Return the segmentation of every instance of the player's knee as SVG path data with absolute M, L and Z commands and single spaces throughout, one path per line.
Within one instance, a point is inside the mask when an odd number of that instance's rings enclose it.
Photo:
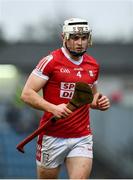
M 74 174 L 70 176 L 70 179 L 88 179 L 89 177 L 90 176 L 80 173 L 82 174 L 75 174 L 74 176 Z
M 58 177 L 59 172 L 59 168 L 55 168 L 49 169 L 42 167 L 37 167 L 37 178 L 40 179 L 57 179 Z

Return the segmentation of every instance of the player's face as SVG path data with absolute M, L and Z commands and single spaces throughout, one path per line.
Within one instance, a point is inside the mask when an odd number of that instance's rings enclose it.
M 86 33 L 82 34 L 71 34 L 69 40 L 67 40 L 66 44 L 67 42 L 67 47 L 72 51 L 74 51 L 78 53 L 85 51 L 88 47 L 88 41 L 89 35 Z

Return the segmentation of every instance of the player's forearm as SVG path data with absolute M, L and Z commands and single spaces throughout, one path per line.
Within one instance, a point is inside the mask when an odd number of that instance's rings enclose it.
M 31 90 L 25 91 L 27 92 L 22 92 L 21 99 L 27 104 L 36 109 L 44 111 L 52 112 L 52 108 L 53 109 L 55 105 L 51 103 L 50 103 L 42 98 L 40 95 L 33 90 L 29 89 Z
M 92 104 L 90 104 L 90 108 L 93 109 L 98 109 L 98 107 L 96 105 Z
M 94 96 L 94 98 L 92 104 L 89 106 L 93 109 L 95 109 L 103 111 L 107 110 L 110 106 L 110 101 L 108 97 L 104 95 L 103 95 L 100 93 L 96 93 Z
M 94 94 L 94 98 L 91 104 L 90 103 L 90 107 L 93 109 L 95 109 L 99 110 L 98 101 L 98 100 L 101 96 L 101 94 L 97 92 Z
M 91 103 L 93 104 L 90 104 L 90 108 L 93 109 L 99 110 L 99 107 L 95 104 Z

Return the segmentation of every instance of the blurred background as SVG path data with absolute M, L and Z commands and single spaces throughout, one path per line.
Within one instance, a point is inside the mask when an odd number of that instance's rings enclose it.
M 62 30 L 62 25 L 64 20 L 73 17 L 78 17 L 87 19 L 92 29 L 93 46 L 87 50 L 89 54 L 96 58 L 101 68 L 99 82 L 99 90 L 110 98 L 112 107 L 105 112 L 91 110 L 91 121 L 94 137 L 94 163 L 91 178 L 98 179 L 129 179 L 133 178 L 133 89 L 133 0 L 111 0 L 107 1 L 99 0 L 21 0 L 0 0 L 0 178 L 36 178 L 36 165 L 35 161 L 36 143 L 36 139 L 29 143 L 25 148 L 26 153 L 22 154 L 16 150 L 16 145 L 31 132 L 37 128 L 42 112 L 33 109 L 23 104 L 20 100 L 21 91 L 28 76 L 42 57 L 47 55 L 53 50 L 62 46 L 61 38 L 60 34 Z M 64 179 L 68 177 L 63 165 L 59 178 Z

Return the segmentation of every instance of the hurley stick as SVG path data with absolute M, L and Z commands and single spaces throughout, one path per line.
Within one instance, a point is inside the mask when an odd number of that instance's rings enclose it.
M 93 95 L 92 91 L 90 87 L 87 83 L 81 82 L 77 82 L 75 85 L 75 89 L 74 94 L 72 98 L 67 105 L 67 108 L 71 110 L 72 111 L 74 111 L 82 106 L 86 104 L 90 104 L 93 100 Z M 60 118 L 58 118 L 54 116 L 51 118 L 44 124 L 40 127 L 34 131 L 18 144 L 16 147 L 20 152 L 24 153 L 24 146 L 33 139 L 46 129 L 48 125 L 52 122 L 53 123 L 54 123 Z

